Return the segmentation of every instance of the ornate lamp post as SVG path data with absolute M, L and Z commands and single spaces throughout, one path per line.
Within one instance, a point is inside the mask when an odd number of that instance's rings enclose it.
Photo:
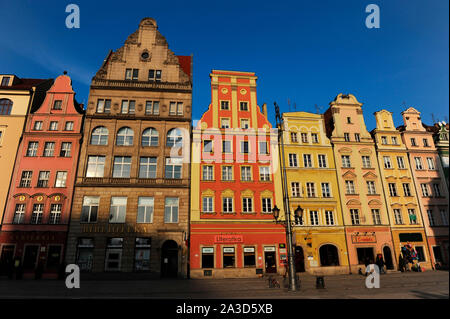
M 280 209 L 276 206 L 273 207 L 273 211 L 275 222 L 278 223 L 283 224 L 286 230 L 286 234 L 288 254 L 288 264 L 289 286 L 290 291 L 297 291 L 297 282 L 293 250 L 292 229 L 293 225 L 299 221 L 299 218 L 302 218 L 303 210 L 299 205 L 294 213 L 295 220 L 292 223 L 291 218 L 289 199 L 287 187 L 287 182 L 283 135 L 283 121 L 281 117 L 279 107 L 274 101 L 277 128 L 278 130 L 278 141 L 281 146 L 280 153 L 280 163 L 282 179 L 282 185 L 285 212 L 285 220 L 279 220 Z

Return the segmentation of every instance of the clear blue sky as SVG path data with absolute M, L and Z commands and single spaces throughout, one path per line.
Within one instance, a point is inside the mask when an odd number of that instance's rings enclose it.
M 296 103 L 298 110 L 315 112 L 314 104 L 322 106 L 321 112 L 325 111 L 330 101 L 339 93 L 353 93 L 362 104 L 369 131 L 375 127 L 373 112 L 385 108 L 394 113 L 396 125 L 402 125 L 400 112 L 405 109 L 404 104 L 420 109 L 425 122 L 431 123 L 431 112 L 440 120 L 448 119 L 449 96 L 449 2 L 445 0 L 358 0 L 234 1 L 135 1 L 90 1 L 72 0 L 66 1 L 0 0 L 0 49 L 0 73 L 13 73 L 23 77 L 47 78 L 56 76 L 67 70 L 72 77 L 79 102 L 87 102 L 90 80 L 100 66 L 109 49 L 116 49 L 122 45 L 128 35 L 137 29 L 139 21 L 144 17 L 152 17 L 157 20 L 161 33 L 167 38 L 170 48 L 178 55 L 194 54 L 194 119 L 198 119 L 210 103 L 209 73 L 213 69 L 225 69 L 257 72 L 258 80 L 258 104 L 267 103 L 273 121 L 273 101 L 278 101 L 283 111 L 288 111 L 287 98 Z M 65 6 L 71 3 L 79 4 L 81 14 L 81 29 L 67 29 L 65 25 Z M 381 29 L 369 29 L 365 28 L 366 6 L 372 3 L 379 5 L 381 13 Z

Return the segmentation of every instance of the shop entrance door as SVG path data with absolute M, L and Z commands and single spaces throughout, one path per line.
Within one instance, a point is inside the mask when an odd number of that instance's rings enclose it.
M 23 268 L 25 271 L 28 270 L 34 270 L 36 265 L 38 254 L 39 246 L 35 245 L 27 245 L 25 249 L 23 263 Z
M 274 248 L 272 252 L 271 249 L 275 247 L 266 247 L 267 250 L 264 252 L 265 264 L 265 272 L 268 273 L 277 273 L 276 253 Z
M 305 272 L 304 257 L 303 248 L 300 246 L 296 246 L 295 249 L 295 262 L 296 272 Z
M 1 252 L 0 259 L 0 275 L 8 273 L 9 270 L 13 263 L 14 251 L 14 245 L 4 245 Z
M 391 251 L 389 247 L 385 246 L 383 249 L 384 259 L 386 266 L 386 268 L 390 270 L 394 269 L 394 268 Z
M 162 245 L 161 260 L 161 277 L 177 277 L 178 273 L 178 246 L 176 242 L 172 240 L 168 240 Z

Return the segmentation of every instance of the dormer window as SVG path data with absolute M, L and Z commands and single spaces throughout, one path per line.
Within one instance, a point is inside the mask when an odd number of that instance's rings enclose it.
M 424 138 L 423 141 L 424 147 L 429 147 L 428 139 Z
M 1 82 L 1 86 L 8 86 L 10 81 L 10 77 L 3 77 Z
M 417 146 L 415 138 L 411 138 L 410 140 L 411 142 L 411 146 Z
M 347 122 L 348 124 L 352 124 L 351 119 L 351 117 L 347 117 Z
M 61 110 L 62 108 L 62 100 L 55 100 L 53 106 L 53 110 Z

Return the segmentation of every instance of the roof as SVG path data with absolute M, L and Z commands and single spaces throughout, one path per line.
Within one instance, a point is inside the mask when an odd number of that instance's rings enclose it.
M 191 56 L 177 56 L 180 66 L 185 73 L 191 78 L 192 76 L 191 72 L 192 72 L 191 68 L 192 58 Z
M 14 84 L 10 86 L 1 86 L 0 84 L 0 89 L 11 90 L 29 90 L 47 81 L 48 81 L 52 79 L 40 79 L 24 78 L 20 78 L 16 77 L 16 80 Z

